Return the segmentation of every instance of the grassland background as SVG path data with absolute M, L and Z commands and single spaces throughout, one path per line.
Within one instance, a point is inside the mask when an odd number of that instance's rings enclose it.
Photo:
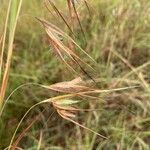
M 42 143 L 40 149 L 60 149 L 76 150 L 109 149 L 111 150 L 116 149 L 120 150 L 133 149 L 150 150 L 150 115 L 149 111 L 150 105 L 150 19 L 150 4 L 149 0 L 96 0 L 90 1 L 91 17 L 84 6 L 79 7 L 80 19 L 86 35 L 87 44 L 84 43 L 83 36 L 77 23 L 75 27 L 76 39 L 77 43 L 97 61 L 97 73 L 95 76 L 99 79 L 100 89 L 137 85 L 141 87 L 121 92 L 115 92 L 108 94 L 101 94 L 97 101 L 89 101 L 81 104 L 81 107 L 95 107 L 101 109 L 99 112 L 92 112 L 80 113 L 78 119 L 82 121 L 84 125 L 98 132 L 103 133 L 109 137 L 108 141 L 101 139 L 95 135 L 68 122 L 59 117 L 49 105 L 44 105 L 33 110 L 24 121 L 18 133 L 18 136 L 22 131 L 32 120 L 36 115 L 41 114 L 41 120 L 35 123 L 32 127 L 25 135 L 18 145 L 24 149 L 37 149 L 40 137 L 42 137 Z M 59 27 L 66 32 L 68 32 L 67 28 L 60 17 L 54 18 L 47 10 L 44 5 L 42 0 L 24 0 L 22 6 L 15 35 L 14 47 L 11 68 L 6 97 L 16 88 L 20 85 L 26 83 L 40 83 L 48 85 L 58 82 L 71 80 L 76 76 L 64 65 L 57 58 L 51 51 L 47 41 L 47 37 L 44 30 L 35 17 L 45 18 Z M 32 85 L 29 85 L 22 88 L 13 94 L 9 100 L 0 121 L 0 149 L 7 147 L 17 124 L 26 111 L 35 103 L 54 95 L 51 92 Z M 8 0 L 0 2 L 0 35 L 2 35 Z M 63 1 L 59 1 L 55 3 L 59 9 L 67 17 L 68 11 Z M 82 58 L 87 62 L 90 62 L 87 58 Z M 6 58 L 5 53 L 4 58 L 4 63 Z

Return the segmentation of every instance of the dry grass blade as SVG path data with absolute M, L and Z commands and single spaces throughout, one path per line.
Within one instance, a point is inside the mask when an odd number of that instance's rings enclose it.
M 55 17 L 53 18 L 57 18 L 52 12 L 48 6 L 48 2 L 49 3 L 47 0 L 44 0 L 44 4 L 49 13 L 53 16 Z
M 34 118 L 32 120 L 28 126 L 23 130 L 14 143 L 12 147 L 12 150 L 15 150 L 17 146 L 27 132 L 33 125 L 35 122 L 39 121 L 39 117 L 40 117 L 42 112 L 43 112 L 46 110 L 44 110 L 38 115 Z
M 55 51 L 55 52 L 64 63 L 76 73 L 77 73 L 76 69 L 74 68 L 75 66 L 74 64 L 79 67 L 83 74 L 86 75 L 86 76 L 94 81 L 94 80 L 81 65 L 79 62 L 80 62 L 85 65 L 89 68 L 93 70 L 93 68 L 88 64 L 81 59 L 74 51 L 74 50 L 71 49 L 65 45 L 64 44 L 59 38 L 59 36 L 62 36 L 63 38 L 67 38 L 66 34 L 62 34 L 64 33 L 59 29 L 53 25 L 43 20 L 37 18 L 43 25 L 45 29 L 47 34 L 48 34 L 49 38 L 50 45 L 52 46 Z M 65 57 L 66 55 L 67 59 L 70 59 L 69 62 L 68 61 L 64 59 L 64 55 Z M 71 64 L 68 63 L 73 62 L 72 63 L 72 67 Z M 85 51 L 84 53 L 86 54 Z M 87 56 L 89 56 L 88 54 Z
M 1 35 L 0 38 L 0 45 L 1 45 L 3 37 L 3 35 Z
M 104 139 L 108 139 L 108 138 L 102 135 L 87 127 L 81 124 L 76 121 L 75 121 L 71 118 L 75 118 L 75 115 L 73 113 L 60 110 L 57 110 L 58 114 L 63 118 L 77 125 L 78 126 L 82 127 L 82 128 L 87 130 L 95 134 Z
M 51 31 L 55 33 L 55 35 L 58 35 L 66 39 L 70 42 L 72 42 L 76 47 L 77 45 L 77 49 L 78 47 L 81 51 L 82 52 L 91 60 L 95 63 L 97 62 L 87 53 L 76 43 L 73 39 L 60 29 L 56 26 L 52 24 L 51 23 L 46 21 L 42 19 L 36 18 L 36 19 L 42 23 L 44 27 L 50 28 Z
M 68 7 L 71 20 L 72 26 L 72 28 L 74 23 L 73 22 L 73 16 L 72 5 L 71 0 L 67 0 Z
M 83 62 L 77 55 L 76 53 L 71 50 L 61 42 L 61 41 L 58 37 L 59 35 L 64 37 L 65 39 L 65 37 L 61 31 L 60 33 L 60 30 L 53 25 L 49 23 L 47 23 L 47 22 L 40 19 L 38 19 L 44 26 L 47 33 L 50 39 L 52 46 L 55 45 L 55 47 L 57 46 L 60 50 L 64 50 L 62 51 L 69 55 L 72 59 L 73 60 L 72 56 L 73 56 Z
M 44 100 L 40 102 L 37 103 L 28 109 L 24 115 L 21 119 L 16 128 L 14 132 L 9 145 L 7 149 L 10 150 L 11 150 L 11 148 L 13 144 L 13 142 L 15 138 L 17 132 L 20 126 L 25 118 L 29 113 L 29 112 L 35 108 L 35 107 L 40 105 L 44 103 L 48 103 L 46 102 L 50 103 L 51 101 L 51 99 L 47 99 L 45 100 Z
M 149 86 L 148 88 L 147 83 L 145 85 L 145 81 L 144 83 L 143 79 L 137 71 L 136 73 L 136 68 L 130 64 L 128 60 L 126 59 L 121 55 L 117 52 L 116 51 L 112 51 L 113 54 L 117 56 L 120 60 L 130 68 L 134 74 L 138 77 L 142 84 L 145 89 L 146 87 L 149 92 Z M 122 78 L 121 79 L 121 80 L 115 83 L 114 87 L 121 83 L 123 81 L 124 77 Z M 145 63 L 148 65 L 149 65 L 150 62 Z
M 83 109 L 77 108 L 74 106 L 63 106 L 59 104 L 56 103 L 58 102 L 54 102 L 52 103 L 55 109 L 59 110 L 63 110 L 75 112 L 79 111 L 88 112 L 95 111 L 99 111 L 102 109 Z
M 2 68 L 3 58 L 3 54 L 2 45 L 1 45 L 3 41 L 3 34 L 0 38 L 0 81 L 1 83 L 2 73 Z
M 83 29 L 79 16 L 77 11 L 76 8 L 74 0 L 72 1 L 71 1 L 73 8 L 75 14 L 79 24 L 81 31 L 86 42 L 87 42 L 84 30 Z
M 90 79 L 95 83 L 96 83 L 96 82 L 89 73 L 88 74 L 85 70 L 75 58 L 74 59 L 80 68 L 83 73 Z
M 62 19 L 67 26 L 68 28 L 72 34 L 73 36 L 74 34 L 70 26 L 67 22 L 66 20 L 61 13 L 57 8 L 54 3 L 50 0 L 48 0 L 48 1 L 55 11 Z
M 44 132 L 40 131 L 40 135 L 38 145 L 37 150 L 41 150 L 42 149 L 41 146 L 42 148 L 42 143 L 43 133 Z
M 9 1 L 7 12 L 5 23 L 3 36 L 2 41 L 2 46 L 0 56 L 0 76 L 2 80 L 2 82 L 0 86 L 0 110 L 2 108 L 4 96 L 5 94 L 6 86 L 4 85 L 8 84 L 4 82 L 4 77 L 2 77 L 2 70 L 3 58 L 5 45 L 6 43 L 5 44 L 6 40 L 6 36 L 8 23 L 10 11 L 11 5 L 11 1 Z M 1 79 L 0 81 L 1 83 Z
M 3 76 L 2 79 L 2 83 L 0 89 L 0 110 L 2 107 L 4 99 L 7 86 L 9 76 L 11 61 L 12 56 L 13 52 L 13 45 L 15 33 L 16 28 L 19 15 L 22 3 L 22 0 L 18 1 L 20 2 L 10 0 L 9 3 L 7 13 L 5 25 L 4 34 L 2 49 L 2 53 L 1 60 L 2 62 L 3 56 L 5 45 L 5 41 L 8 24 L 8 21 L 10 21 L 9 24 L 10 25 L 9 32 L 9 34 L 8 49 L 6 63 Z
M 86 6 L 90 16 L 91 16 L 91 13 L 87 0 L 84 0 L 84 2 Z
M 78 73 L 74 70 L 76 69 L 73 69 L 69 63 L 67 63 L 67 62 L 64 58 L 64 54 L 61 52 L 59 48 L 52 39 L 49 39 L 50 45 L 53 46 L 53 47 L 55 51 L 54 51 L 57 56 L 66 64 L 66 67 L 67 65 L 69 69 L 70 68 L 73 72 Z
M 68 111 L 64 110 L 57 110 L 58 113 L 61 117 L 64 116 L 63 118 L 66 117 L 71 118 L 75 118 L 76 117 L 75 112 Z
M 33 125 L 38 119 L 38 117 L 36 117 L 28 126 L 28 128 L 27 126 L 19 136 L 15 142 L 14 143 L 12 147 L 12 150 L 16 150 L 16 148 L 19 143 L 26 133 Z

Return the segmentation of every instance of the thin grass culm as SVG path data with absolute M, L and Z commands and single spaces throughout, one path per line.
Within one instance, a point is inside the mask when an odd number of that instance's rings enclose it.
M 7 11 L 5 24 L 4 28 L 4 32 L 2 42 L 2 48 L 0 56 L 0 74 L 2 79 L 1 83 L 0 92 L 0 110 L 2 107 L 5 96 L 7 86 L 8 82 L 9 75 L 11 63 L 11 61 L 13 53 L 13 45 L 15 33 L 16 28 L 19 15 L 22 3 L 22 0 L 18 1 L 10 0 L 8 5 L 8 9 Z M 3 72 L 2 70 L 3 59 L 4 51 L 6 48 L 6 35 L 8 31 L 9 38 L 8 43 L 7 58 L 5 66 Z M 9 27 L 9 31 L 8 29 Z M 2 75 L 2 71 L 3 73 Z

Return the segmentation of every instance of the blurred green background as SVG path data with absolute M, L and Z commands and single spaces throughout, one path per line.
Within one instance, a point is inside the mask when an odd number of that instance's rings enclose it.
M 78 127 L 64 120 L 57 115 L 52 108 L 46 105 L 37 108 L 28 115 L 17 134 L 19 135 L 30 123 L 37 114 L 40 114 L 41 120 L 35 123 L 32 127 L 25 135 L 18 145 L 20 148 L 31 150 L 38 149 L 39 139 L 42 138 L 42 143 L 40 149 L 47 150 L 59 150 L 63 149 L 74 150 L 98 150 L 102 149 L 131 150 L 150 150 L 150 115 L 149 111 L 150 105 L 150 18 L 150 0 L 93 0 L 88 3 L 91 13 L 89 14 L 83 2 L 76 5 L 86 37 L 87 43 L 84 42 L 81 30 L 75 19 L 75 26 L 76 42 L 89 54 L 98 62 L 96 68 L 97 72 L 96 77 L 99 78 L 100 88 L 103 89 L 136 85 L 140 86 L 140 88 L 119 92 L 115 92 L 107 94 L 100 94 L 98 101 L 88 101 L 80 106 L 85 107 L 91 106 L 102 109 L 97 112 L 88 112 L 79 114 L 79 118 L 84 125 L 108 136 L 109 140 L 103 140 L 89 132 Z M 48 43 L 48 39 L 43 28 L 36 18 L 37 17 L 46 19 L 59 27 L 68 34 L 69 32 L 64 22 L 54 11 L 49 4 L 48 6 L 52 11 L 54 16 L 49 13 L 44 4 L 44 0 L 24 0 L 22 6 L 15 35 L 12 62 L 6 97 L 15 89 L 19 86 L 26 83 L 39 83 L 47 85 L 63 81 L 68 81 L 76 77 L 53 53 L 51 48 Z M 14 93 L 8 101 L 0 121 L 0 149 L 7 147 L 17 124 L 26 111 L 35 103 L 54 95 L 49 90 L 44 90 L 35 85 L 26 85 Z M 0 35 L 2 35 L 6 16 L 6 10 L 8 6 L 8 1 L 0 0 Z M 54 3 L 68 21 L 69 19 L 69 14 L 66 1 L 58 0 Z M 4 62 L 6 61 L 7 49 L 5 49 L 4 56 Z M 89 62 L 88 58 L 84 58 L 81 53 L 81 57 L 87 62 Z

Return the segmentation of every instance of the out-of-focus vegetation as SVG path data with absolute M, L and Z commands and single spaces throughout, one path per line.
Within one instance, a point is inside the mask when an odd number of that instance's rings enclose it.
M 74 26 L 75 40 L 97 63 L 95 64 L 87 57 L 79 51 L 81 59 L 88 63 L 96 70 L 93 74 L 92 70 L 90 74 L 95 80 L 99 89 L 113 89 L 125 87 L 138 86 L 135 88 L 115 92 L 115 91 L 98 94 L 97 99 L 84 98 L 84 101 L 78 105 L 82 108 L 100 109 L 97 111 L 83 112 L 79 112 L 77 116 L 77 120 L 87 127 L 108 137 L 108 139 L 104 139 L 60 117 L 55 110 L 50 104 L 44 104 L 33 109 L 25 118 L 15 137 L 15 142 L 20 135 L 23 135 L 17 146 L 23 149 L 44 149 L 60 150 L 64 149 L 79 150 L 99 150 L 101 149 L 134 150 L 138 149 L 149 150 L 150 148 L 150 79 L 150 0 L 94 0 L 87 2 L 89 11 L 84 2 L 80 1 L 76 3 L 76 7 L 86 39 L 84 38 L 83 33 L 76 17 L 74 17 Z M 36 18 L 44 18 L 61 29 L 69 35 L 70 31 L 60 16 L 55 12 L 50 4 L 45 5 L 43 0 L 23 0 L 22 5 L 17 24 L 13 46 L 13 54 L 11 60 L 10 73 L 4 103 L 10 93 L 21 85 L 26 84 L 14 92 L 7 102 L 3 112 L 0 118 L 0 150 L 8 147 L 16 127 L 23 116 L 30 107 L 38 102 L 58 94 L 47 89 L 40 88 L 37 84 L 49 85 L 60 82 L 69 81 L 79 76 L 74 73 L 63 63 L 58 58 L 54 53 L 44 29 L 40 22 Z M 3 34 L 6 15 L 6 10 L 8 7 L 9 0 L 0 0 L 0 40 Z M 71 27 L 71 23 L 67 5 L 67 1 L 57 0 L 55 4 L 57 8 L 65 18 Z M 7 26 L 6 42 L 3 59 L 2 74 L 3 75 L 6 61 L 9 43 L 9 31 L 11 31 L 11 27 Z M 47 10 L 46 6 L 51 10 L 52 14 Z M 0 81 L 2 82 L 2 75 Z

